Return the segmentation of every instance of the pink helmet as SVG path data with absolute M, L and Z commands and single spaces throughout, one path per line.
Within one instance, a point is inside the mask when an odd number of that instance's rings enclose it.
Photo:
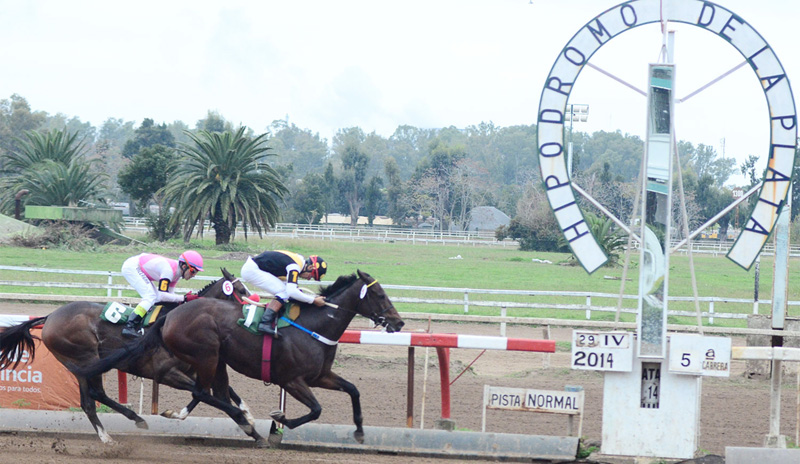
M 193 250 L 188 250 L 181 254 L 178 261 L 185 263 L 199 271 L 203 271 L 203 259 L 201 255 L 197 252 Z

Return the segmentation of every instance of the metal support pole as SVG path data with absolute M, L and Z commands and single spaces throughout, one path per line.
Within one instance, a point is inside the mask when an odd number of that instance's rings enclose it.
M 151 414 L 155 415 L 158 414 L 158 405 L 159 385 L 157 381 L 153 380 L 152 388 L 151 407 Z
M 408 361 L 407 384 L 407 428 L 412 428 L 413 426 L 414 391 L 414 380 L 415 358 L 415 348 L 411 345 L 408 349 Z
M 440 370 L 441 393 L 442 407 L 441 415 L 442 419 L 450 419 L 451 410 L 450 407 L 450 392 L 449 369 L 449 348 L 445 347 L 436 347 Z
M 118 382 L 118 389 L 119 403 L 124 405 L 128 405 L 128 398 L 127 377 L 126 373 L 118 370 L 117 372 Z
M 758 304 L 759 306 L 759 289 L 760 267 L 760 260 L 761 254 L 759 254 L 756 259 L 755 263 L 754 278 L 754 295 L 753 314 L 758 316 L 759 312 Z

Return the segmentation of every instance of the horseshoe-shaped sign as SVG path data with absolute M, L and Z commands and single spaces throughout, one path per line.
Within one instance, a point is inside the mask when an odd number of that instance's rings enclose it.
M 626 31 L 642 25 L 670 21 L 690 24 L 714 33 L 725 40 L 742 54 L 759 79 L 769 108 L 770 130 L 769 158 L 758 200 L 745 226 L 726 256 L 746 270 L 751 267 L 774 227 L 791 185 L 797 132 L 797 113 L 790 84 L 783 67 L 771 47 L 754 28 L 740 17 L 725 8 L 711 2 L 699 0 L 633 0 L 618 5 L 600 14 L 583 26 L 570 40 L 556 59 L 542 91 L 537 121 L 540 169 L 549 201 L 562 232 L 576 257 L 587 272 L 592 273 L 609 260 L 592 234 L 577 203 L 567 170 L 564 147 L 564 133 L 566 106 L 575 81 L 592 55 L 608 41 Z

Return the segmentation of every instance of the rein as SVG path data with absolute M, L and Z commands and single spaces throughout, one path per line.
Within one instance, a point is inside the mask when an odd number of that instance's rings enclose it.
M 279 319 L 286 321 L 290 325 L 306 333 L 315 339 L 327 345 L 333 346 L 338 344 L 338 341 L 331 340 L 324 336 L 310 330 L 283 316 Z
M 280 319 L 285 321 L 290 325 L 309 335 L 313 338 L 325 344 L 333 346 L 338 344 L 338 341 L 331 340 L 298 324 L 282 315 Z M 382 324 L 385 319 L 383 315 L 389 308 L 384 308 L 379 314 L 375 314 L 368 318 L 377 324 Z M 376 279 L 370 283 L 363 286 L 359 304 L 360 305 L 367 296 L 367 289 L 379 281 Z M 333 304 L 326 301 L 326 305 L 336 309 L 340 309 L 339 305 Z M 346 308 L 340 308 L 346 311 L 351 312 L 355 314 L 359 314 L 357 310 Z

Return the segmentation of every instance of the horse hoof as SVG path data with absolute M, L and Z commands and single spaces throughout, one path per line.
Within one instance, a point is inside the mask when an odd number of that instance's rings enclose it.
M 281 443 L 283 434 L 277 433 L 273 434 L 269 434 L 268 441 L 270 445 L 274 447 L 278 447 Z
M 170 410 L 166 410 L 160 414 L 163 417 L 172 419 L 176 418 L 176 415 L 174 411 Z
M 262 449 L 266 448 L 270 448 L 271 446 L 270 442 L 266 439 L 262 437 L 257 440 L 255 444 L 256 448 Z
M 354 431 L 354 437 L 356 441 L 360 444 L 363 444 L 364 442 L 364 434 L 365 433 L 356 431 L 355 433 Z
M 146 430 L 150 428 L 149 427 L 145 420 L 140 420 L 142 421 L 137 421 L 136 424 L 137 428 Z
M 285 416 L 283 412 L 278 410 L 279 411 L 273 411 L 269 413 L 270 417 L 277 422 L 282 423 L 285 418 Z

